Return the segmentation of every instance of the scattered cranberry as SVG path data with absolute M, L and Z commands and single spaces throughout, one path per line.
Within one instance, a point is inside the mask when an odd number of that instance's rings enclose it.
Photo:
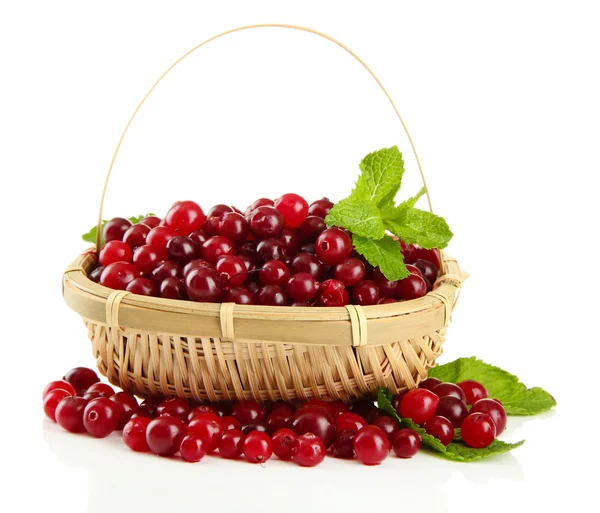
M 287 461 L 292 459 L 293 455 L 294 442 L 298 437 L 295 432 L 290 429 L 283 428 L 273 432 L 272 438 L 273 452 L 280 460 Z
M 447 418 L 440 416 L 435 416 L 425 422 L 424 427 L 427 433 L 439 439 L 443 445 L 447 446 L 453 440 L 454 434 L 454 428 L 451 422 Z
M 452 396 L 457 398 L 466 403 L 466 398 L 464 393 L 460 387 L 455 384 L 451 383 L 442 383 L 433 388 L 432 392 L 439 397 L 448 396 Z
M 216 450 L 218 446 L 218 441 L 221 435 L 224 431 L 223 425 L 219 417 L 217 417 L 209 413 L 206 413 L 195 416 L 188 424 L 188 432 L 197 434 L 203 441 L 205 451 L 210 454 Z
M 333 456 L 337 458 L 347 459 L 351 459 L 355 457 L 354 446 L 354 441 L 357 431 L 358 430 L 352 429 L 344 429 L 338 433 L 335 441 L 333 447 Z
M 267 434 L 259 431 L 254 431 L 247 435 L 244 441 L 244 452 L 246 460 L 251 463 L 262 463 L 270 459 L 273 452 L 272 442 Z
M 157 416 L 167 415 L 170 416 L 175 416 L 180 418 L 184 421 L 186 421 L 190 412 L 190 406 L 186 400 L 178 397 L 174 397 L 163 400 L 157 407 L 155 414 Z
M 114 390 L 111 386 L 104 383 L 95 383 L 89 387 L 86 391 L 86 393 L 98 393 L 102 397 L 108 398 L 115 394 Z
M 436 412 L 436 415 L 447 418 L 455 428 L 459 428 L 462 422 L 469 412 L 466 403 L 459 399 L 453 396 L 441 396 Z
M 241 423 L 235 418 L 231 416 L 222 416 L 224 417 L 220 417 L 221 422 L 224 431 L 228 431 L 233 430 L 235 429 L 240 430 L 241 426 Z
M 59 380 L 50 382 L 43 390 L 42 398 L 45 399 L 46 395 L 53 390 L 59 389 L 66 391 L 70 395 L 74 396 L 78 394 L 73 386 L 73 385 L 65 380 Z
M 292 443 L 292 457 L 293 461 L 302 466 L 307 467 L 313 467 L 319 465 L 324 460 L 326 453 L 326 448 L 323 440 L 319 437 L 312 433 L 308 433 L 298 436 Z
M 116 430 L 120 430 L 124 428 L 125 424 L 130 420 L 131 416 L 139 410 L 138 402 L 134 396 L 125 392 L 118 392 L 110 397 L 110 400 L 121 406 L 120 410 L 119 419 L 117 423 Z
M 496 426 L 491 416 L 486 413 L 471 413 L 466 417 L 461 426 L 461 436 L 464 442 L 468 445 L 475 448 L 484 448 L 489 446 L 494 440 L 496 436 Z
M 384 415 L 380 415 L 373 420 L 372 424 L 382 429 L 387 436 L 390 441 L 395 432 L 399 430 L 399 426 L 397 421 L 388 416 Z
M 409 418 L 418 424 L 422 424 L 426 422 L 434 416 L 439 402 L 439 397 L 432 392 L 426 389 L 414 389 L 405 394 L 401 401 L 399 413 L 402 418 Z
M 55 415 L 58 404 L 66 397 L 72 397 L 71 393 L 63 389 L 57 389 L 51 390 L 43 397 L 43 406 L 44 412 L 48 418 L 55 422 L 57 421 Z
M 328 448 L 335 441 L 336 433 L 335 420 L 331 412 L 321 407 L 309 406 L 301 409 L 295 412 L 292 428 L 297 435 L 302 435 L 308 433 L 312 433 L 320 437 Z
M 462 390 L 465 395 L 467 404 L 472 405 L 480 399 L 484 399 L 488 397 L 488 393 L 484 386 L 480 383 L 476 381 L 472 380 L 466 380 L 456 384 L 462 389 Z
M 106 397 L 100 397 L 89 402 L 85 408 L 83 418 L 83 423 L 86 430 L 89 434 L 97 438 L 104 438 L 111 434 L 116 428 L 121 415 L 121 406 Z
M 392 447 L 396 455 L 401 458 L 412 458 L 419 450 L 421 446 L 421 436 L 411 429 L 400 429 L 392 436 Z
M 186 427 L 183 421 L 179 417 L 167 416 L 164 416 L 153 419 L 148 425 L 146 435 L 146 440 L 151 451 L 156 454 L 163 456 L 169 456 L 174 454 L 179 451 L 182 440 L 186 434 Z
M 355 413 L 351 412 L 339 414 L 336 419 L 336 429 L 338 433 L 345 430 L 350 429 L 357 431 L 368 425 L 367 421 L 361 416 Z
M 83 421 L 84 411 L 88 403 L 88 401 L 80 397 L 67 396 L 62 399 L 56 408 L 55 414 L 57 423 L 65 430 L 75 433 L 81 433 L 85 431 L 85 429 Z
M 96 372 L 91 369 L 83 367 L 76 367 L 67 372 L 63 378 L 63 379 L 71 384 L 75 388 L 77 395 L 81 395 L 91 386 L 95 383 L 101 381 Z
M 263 419 L 265 415 L 264 409 L 254 400 L 243 400 L 235 403 L 234 404 L 231 411 L 231 415 L 235 418 L 242 424 L 252 420 Z
M 221 456 L 230 459 L 238 459 L 243 453 L 246 435 L 240 429 L 233 429 L 223 432 L 218 442 L 218 449 Z
M 385 433 L 378 426 L 369 425 L 358 431 L 354 440 L 354 449 L 357 458 L 365 465 L 378 465 L 388 457 L 390 450 L 390 443 Z
M 204 440 L 194 432 L 186 434 L 181 441 L 179 451 L 183 460 L 190 462 L 198 462 L 206 455 L 206 451 L 204 447 Z
M 282 405 L 273 410 L 267 417 L 266 420 L 267 432 L 272 434 L 281 429 L 286 428 L 290 429 L 292 427 L 292 423 L 294 412 L 290 406 Z
M 499 401 L 487 398 L 478 400 L 471 408 L 470 413 L 485 413 L 489 415 L 494 423 L 496 428 L 495 436 L 498 436 L 505 430 L 507 422 L 507 417 L 505 409 Z
M 146 440 L 146 431 L 151 419 L 146 417 L 135 417 L 137 418 L 132 418 L 127 422 L 123 428 L 122 436 L 125 444 L 131 449 L 137 452 L 149 452 L 150 449 Z

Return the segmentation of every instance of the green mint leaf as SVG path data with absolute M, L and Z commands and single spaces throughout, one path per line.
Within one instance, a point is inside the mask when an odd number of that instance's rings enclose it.
M 455 434 L 455 441 L 451 442 L 448 446 L 444 446 L 440 440 L 427 433 L 425 430 L 416 424 L 410 419 L 401 419 L 393 407 L 391 401 L 391 394 L 386 390 L 381 387 L 378 391 L 378 396 L 377 400 L 378 406 L 400 423 L 402 427 L 412 429 L 421 435 L 423 447 L 431 449 L 441 456 L 452 461 L 467 462 L 475 461 L 495 455 L 507 452 L 522 445 L 525 441 L 523 440 L 516 443 L 508 443 L 495 439 L 488 447 L 481 449 L 472 448 L 460 442 L 456 442 L 456 431 Z
M 396 145 L 392 147 L 374 152 L 366 156 L 360 163 L 360 168 L 362 172 L 351 195 L 353 198 L 373 201 L 378 206 L 383 206 L 387 204 L 393 204 L 393 200 L 399 189 L 400 189 L 402 177 L 404 173 L 404 164 L 401 153 Z
M 406 267 L 400 248 L 400 243 L 389 236 L 385 236 L 378 240 L 374 240 L 360 235 L 353 234 L 353 244 L 357 252 L 365 257 L 369 263 L 376 267 L 378 267 L 388 280 L 395 281 L 408 277 L 410 273 Z
M 422 247 L 427 249 L 438 248 L 443 248 L 447 246 L 453 235 L 446 222 L 443 218 L 432 213 L 407 206 L 402 204 L 393 211 L 387 210 L 384 213 L 384 221 L 385 227 L 405 242 L 412 244 L 417 244 Z
M 469 358 L 461 358 L 446 364 L 437 366 L 430 370 L 428 375 L 446 382 L 457 383 L 464 380 L 474 380 L 479 382 L 487 389 L 489 396 L 500 400 L 509 415 L 533 415 L 547 411 L 557 404 L 555 400 L 549 393 L 538 387 L 529 389 L 512 374 L 499 368 L 472 357 Z
M 381 239 L 385 233 L 385 229 L 379 208 L 373 202 L 349 197 L 335 204 L 325 219 L 327 227 L 336 226 L 345 228 L 357 235 L 377 239 Z

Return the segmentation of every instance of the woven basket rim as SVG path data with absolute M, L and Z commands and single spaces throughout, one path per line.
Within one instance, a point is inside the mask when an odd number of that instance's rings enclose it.
M 119 299 L 124 326 L 135 329 L 195 336 L 224 337 L 220 319 L 223 303 L 203 303 L 143 296 L 128 293 Z M 445 265 L 445 272 L 438 280 L 439 285 L 434 291 L 421 298 L 409 301 L 361 307 L 370 329 L 379 322 L 394 321 L 398 326 L 403 320 L 411 318 L 424 334 L 447 324 L 449 313 L 445 310 L 455 304 L 463 275 L 460 270 L 457 261 L 445 252 L 441 252 Z M 84 318 L 109 325 L 106 306 L 115 291 L 90 280 L 87 275 L 96 263 L 96 257 L 91 251 L 78 256 L 65 271 L 63 281 L 63 295 L 68 305 Z M 322 327 L 328 324 L 347 324 L 352 320 L 347 307 L 308 307 L 236 305 L 231 314 L 233 319 L 241 324 L 253 324 L 270 325 L 277 333 L 272 340 L 282 340 L 281 331 L 276 324 L 304 323 L 308 326 L 314 323 Z M 376 337 L 369 345 L 389 343 L 390 337 Z M 272 341 L 268 333 L 255 338 L 253 329 L 249 329 L 250 338 Z M 198 325 L 198 329 L 184 326 L 191 318 Z M 164 325 L 155 319 L 161 316 L 162 320 L 173 320 Z M 341 329 L 345 334 L 352 338 L 351 329 Z M 301 342 L 284 336 L 284 342 Z M 328 334 L 324 333 L 324 341 L 315 343 L 334 344 L 326 341 Z M 341 335 L 338 325 L 330 335 L 337 331 Z M 418 335 L 410 330 L 405 335 Z M 343 340 L 337 342 L 341 345 L 347 344 Z M 303 338 L 301 343 L 308 343 Z

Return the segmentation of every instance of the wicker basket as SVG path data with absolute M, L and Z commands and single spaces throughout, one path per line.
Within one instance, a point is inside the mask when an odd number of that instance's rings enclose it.
M 63 295 L 67 304 L 84 319 L 99 369 L 111 383 L 138 395 L 180 396 L 199 401 L 213 401 L 253 398 L 260 401 L 316 398 L 350 400 L 367 394 L 381 385 L 393 392 L 416 387 L 441 353 L 448 323 L 465 276 L 454 259 L 442 252 L 442 269 L 432 292 L 417 300 L 365 307 L 350 305 L 338 308 L 249 306 L 230 303 L 198 303 L 141 296 L 113 290 L 92 282 L 86 275 L 96 266 L 95 248 L 79 256 L 64 273 Z M 106 180 L 100 209 L 99 226 L 107 183 L 122 141 L 137 112 L 160 81 L 184 58 L 208 42 L 230 33 L 253 28 L 274 27 L 302 30 L 325 38 L 346 50 L 366 68 L 389 99 L 406 131 L 398 110 L 381 83 L 365 63 L 343 44 L 322 33 L 302 27 L 274 24 L 241 27 L 218 35 L 193 48 L 172 65 L 155 83 L 138 106 L 123 133 L 113 157 Z

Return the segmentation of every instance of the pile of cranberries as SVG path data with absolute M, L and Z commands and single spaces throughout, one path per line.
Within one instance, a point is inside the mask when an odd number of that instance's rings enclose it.
M 116 217 L 105 224 L 103 230 L 104 245 L 98 254 L 99 265 L 88 275 L 92 280 L 112 289 L 126 290 L 135 294 L 201 302 L 228 302 L 280 306 L 343 306 L 347 304 L 370 305 L 415 299 L 423 296 L 430 290 L 437 277 L 440 265 L 438 252 L 399 242 L 411 275 L 403 280 L 391 281 L 353 250 L 351 233 L 339 228 L 327 228 L 323 219 L 334 205 L 326 197 L 309 205 L 300 195 L 290 193 L 273 200 L 260 198 L 243 212 L 233 207 L 221 204 L 212 207 L 205 215 L 201 207 L 193 201 L 176 202 L 163 219 L 150 215 L 134 225 L 126 219 Z
M 291 460 L 300 465 L 311 467 L 320 464 L 328 453 L 336 458 L 357 459 L 365 465 L 377 465 L 387 458 L 391 450 L 400 458 L 412 458 L 421 447 L 421 436 L 411 429 L 401 429 L 398 422 L 376 407 L 372 400 L 361 400 L 348 405 L 340 401 L 330 402 L 314 399 L 306 401 L 264 403 L 260 404 L 253 400 L 215 403 L 211 405 L 191 404 L 183 398 L 147 398 L 139 404 L 137 398 L 126 392 L 115 392 L 111 386 L 101 383 L 96 373 L 89 368 L 79 367 L 71 370 L 60 380 L 49 383 L 43 391 L 43 404 L 45 415 L 64 429 L 74 433 L 87 433 L 98 438 L 105 438 L 115 431 L 122 431 L 123 442 L 132 450 L 166 456 L 180 455 L 184 461 L 198 462 L 206 455 L 215 453 L 224 458 L 237 459 L 243 456 L 250 463 L 265 463 L 274 454 L 281 460 Z M 429 378 L 419 388 L 394 397 L 394 405 L 402 417 L 410 418 L 446 445 L 453 440 L 455 427 L 461 427 L 462 438 L 466 444 L 478 448 L 487 447 L 506 426 L 506 414 L 500 403 L 487 397 L 487 392 L 478 382 L 466 381 L 456 385 Z M 469 413 L 467 404 L 472 405 Z

